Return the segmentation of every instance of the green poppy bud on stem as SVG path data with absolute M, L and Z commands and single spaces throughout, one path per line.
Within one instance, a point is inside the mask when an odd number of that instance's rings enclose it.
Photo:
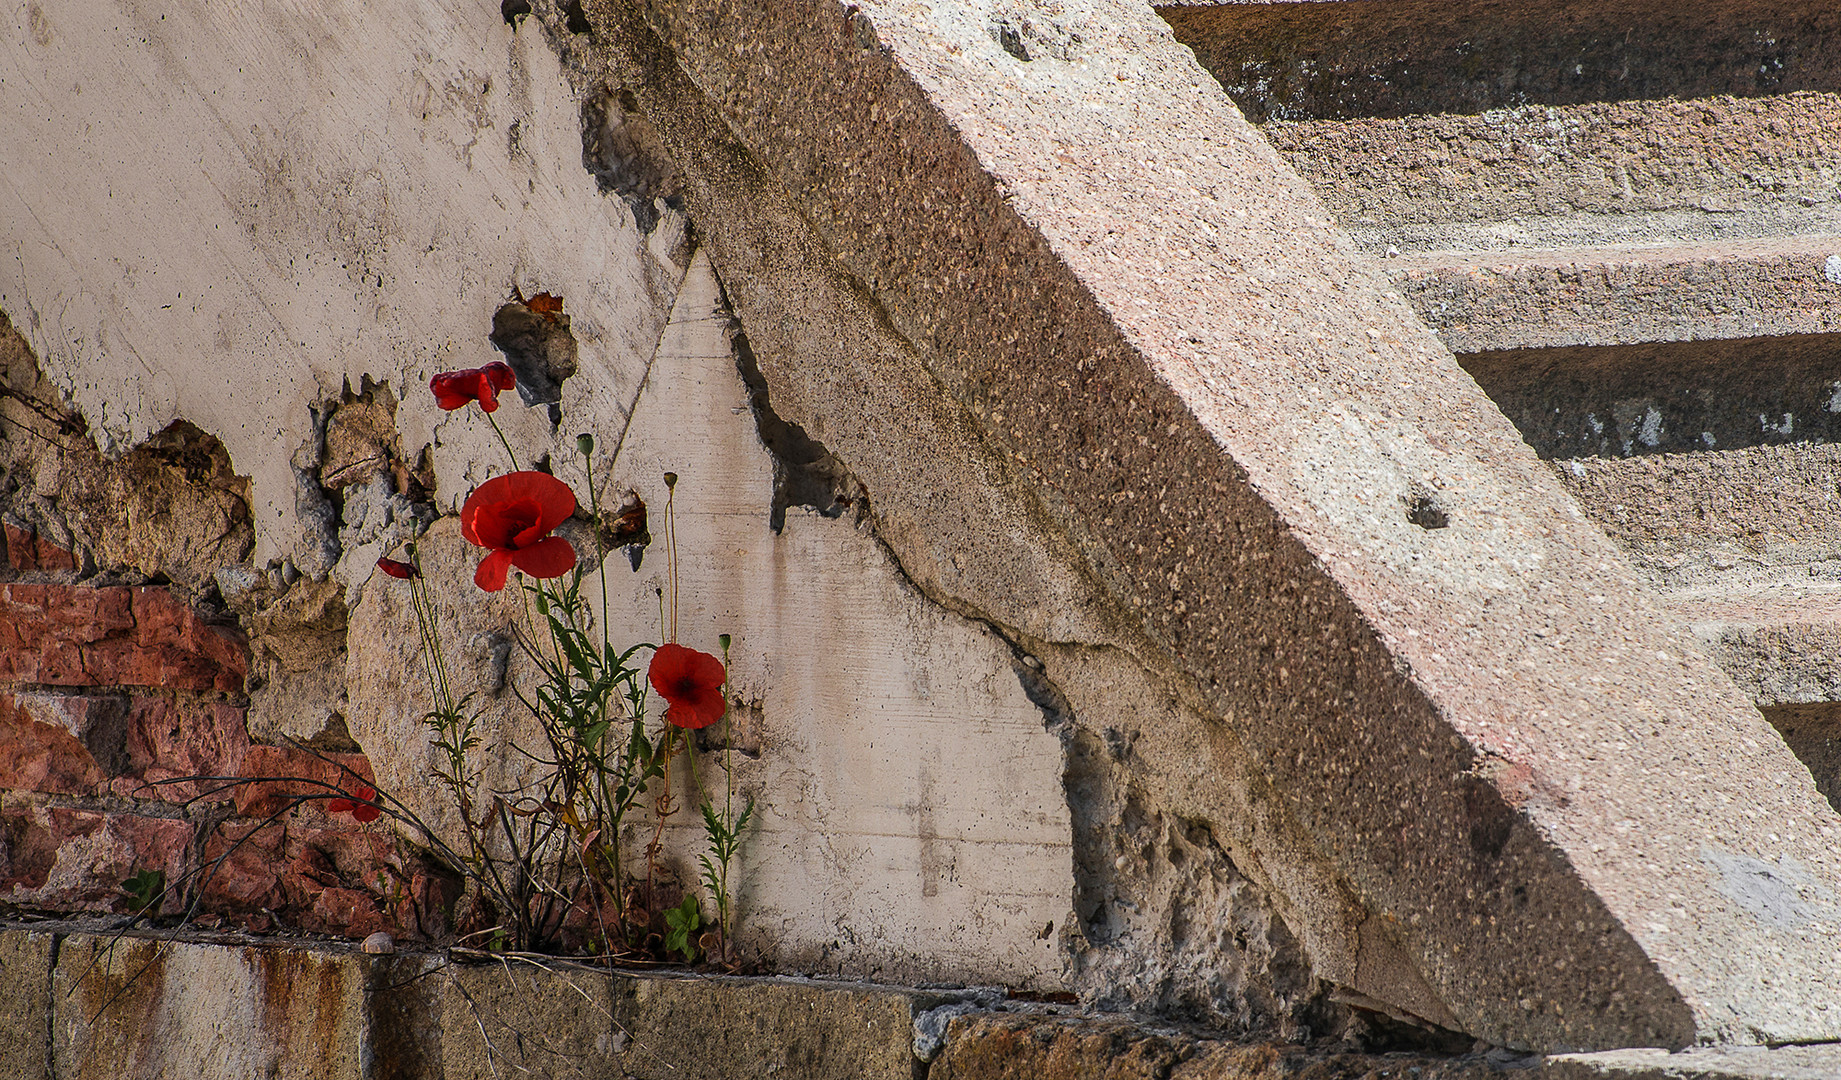
M 579 434 L 576 440 L 576 446 L 579 453 L 586 457 L 592 454 L 595 445 L 593 436 L 589 433 Z
M 674 489 L 678 479 L 678 475 L 674 472 L 666 472 L 663 477 L 665 485 L 669 489 Z
M 730 649 L 731 645 L 732 639 L 730 634 L 725 633 L 720 635 L 718 639 L 721 648 L 725 653 Z

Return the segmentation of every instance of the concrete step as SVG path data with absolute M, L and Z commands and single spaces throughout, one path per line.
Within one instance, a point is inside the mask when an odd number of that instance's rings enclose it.
M 1841 11 L 1826 0 L 1734 0 L 1728 3 L 1687 5 L 1648 0 L 1530 0 L 1512 5 L 1468 0 L 1347 0 L 1324 2 L 1203 2 L 1158 5 L 1158 11 L 1253 121 L 1318 118 L 1394 117 L 1425 113 L 1474 113 L 1507 107 L 1732 95 L 1756 96 L 1841 88 Z
M 1841 235 L 1821 236 L 1644 246 L 1617 245 L 1499 251 L 1445 251 L 1403 254 L 1383 264 L 1391 281 L 1452 350 L 1461 354 L 1491 351 L 1841 333 Z
M 1689 590 L 1665 595 L 1666 604 L 1760 707 L 1841 702 L 1841 583 L 1785 584 L 1741 591 Z
M 1470 115 L 1440 113 L 1402 117 L 1268 122 L 1262 129 L 1270 141 L 1314 187 L 1359 244 L 1376 254 L 1401 252 L 1701 243 L 1841 233 L 1841 93 L 1800 92 L 1765 98 L 1716 97 L 1517 107 Z
M 1833 803 L 1841 796 L 1841 402 L 1841 8 L 1826 0 L 1749 0 L 1697 7 L 1646 0 L 1541 0 L 1502 6 L 1464 0 L 1328 0 L 1324 2 L 1198 3 L 1159 7 L 1160 15 L 1319 196 L 1542 457 L 1552 461 L 1577 504 L 1621 545 L 1664 603 L 1776 725 Z M 1609 1069 L 1642 1076 L 1663 1065 L 1631 1061 Z

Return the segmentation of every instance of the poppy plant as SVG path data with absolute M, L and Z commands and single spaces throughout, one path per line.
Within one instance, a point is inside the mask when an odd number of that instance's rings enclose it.
M 371 787 L 359 784 L 352 793 L 353 799 L 337 798 L 327 801 L 327 811 L 333 813 L 350 813 L 358 823 L 367 823 L 377 820 L 382 814 L 381 810 L 368 801 L 376 799 L 376 791 Z
M 487 480 L 468 497 L 461 510 L 461 532 L 466 541 L 491 550 L 476 570 L 475 582 L 482 590 L 496 592 L 503 588 L 509 569 L 514 566 L 535 578 L 556 578 L 568 572 L 576 563 L 576 552 L 567 541 L 549 534 L 576 511 L 576 497 L 567 485 L 544 472 L 518 471 Z
M 721 719 L 727 709 L 722 689 L 727 678 L 723 662 L 715 656 L 669 642 L 656 650 L 649 666 L 648 677 L 652 687 L 669 703 L 664 719 L 677 727 L 692 730 L 708 727 Z
M 513 389 L 516 385 L 516 377 L 512 368 L 504 362 L 494 362 L 479 368 L 439 373 L 430 380 L 430 387 L 440 408 L 451 411 L 462 408 L 470 402 L 477 401 L 482 411 L 489 414 L 498 408 L 497 396 L 499 392 Z

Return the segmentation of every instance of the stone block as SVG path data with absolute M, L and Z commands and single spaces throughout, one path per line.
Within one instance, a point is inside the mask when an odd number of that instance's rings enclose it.
M 49 1018 L 52 962 L 58 948 L 53 934 L 13 930 L 0 931 L 0 1075 L 19 1080 L 50 1080 L 50 1037 Z
M 53 1064 L 59 1080 L 136 1080 L 186 1076 L 187 1080 L 245 1080 L 257 1076 L 281 1080 L 361 1080 L 365 982 L 359 961 L 351 956 L 296 948 L 258 948 L 74 935 L 64 939 L 52 980 Z
M 933 995 L 884 987 L 741 978 L 613 975 L 575 967 L 545 968 L 510 958 L 500 963 L 450 967 L 442 1007 L 445 1080 L 475 1080 L 527 1069 L 553 1077 L 623 1075 L 639 1080 L 724 1080 L 744 1076 L 784 1076 L 810 1080 L 912 1080 L 912 1027 L 916 1009 L 934 1003 Z
M 1507 1075 L 1482 1053 L 1458 1057 L 1413 1053 L 1371 1054 L 1309 1049 L 1295 1045 L 1217 1041 L 1163 1027 L 1153 1028 L 1121 1019 L 978 1013 L 951 1020 L 944 1049 L 927 1074 L 928 1080 L 1377 1080 L 1382 1077 L 1410 1077 L 1414 1080 L 1498 1080 Z
M 883 987 L 776 980 L 702 978 L 624 978 L 614 982 L 615 1018 L 630 1037 L 620 1064 L 636 1080 L 719 1080 L 740 1075 L 801 1077 L 805 1080 L 912 1080 L 916 1063 L 912 1053 L 914 1016 L 937 1000 L 933 995 Z

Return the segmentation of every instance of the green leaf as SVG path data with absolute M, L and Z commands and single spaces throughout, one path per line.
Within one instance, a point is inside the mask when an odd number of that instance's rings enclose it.
M 665 937 L 665 946 L 667 953 L 675 951 L 684 954 L 688 962 L 695 963 L 698 953 L 695 938 L 696 933 L 701 930 L 702 917 L 698 900 L 694 894 L 687 894 L 680 905 L 666 910 L 665 915 L 668 931 Z
M 142 869 L 121 883 L 121 888 L 128 897 L 130 910 L 136 913 L 144 913 L 158 902 L 165 892 L 163 871 L 155 869 Z

